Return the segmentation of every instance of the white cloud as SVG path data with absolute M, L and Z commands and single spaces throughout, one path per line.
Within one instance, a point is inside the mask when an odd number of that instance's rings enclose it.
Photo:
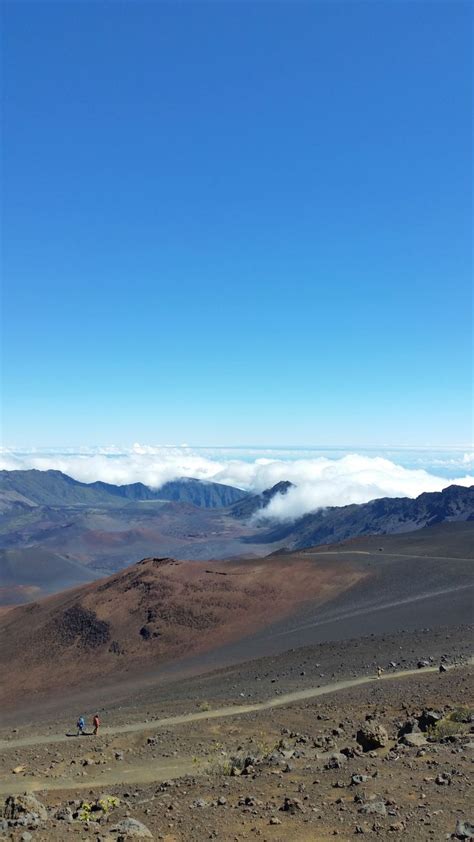
M 416 496 L 425 491 L 439 491 L 453 483 L 468 486 L 474 484 L 474 476 L 461 475 L 472 463 L 471 455 L 461 452 L 449 461 L 460 469 L 458 478 L 441 476 L 432 470 L 404 466 L 391 459 L 369 453 L 348 453 L 337 458 L 305 451 L 300 459 L 297 452 L 271 450 L 249 451 L 146 445 L 137 443 L 127 449 L 114 446 L 91 449 L 84 448 L 52 451 L 4 451 L 0 456 L 0 467 L 10 470 L 23 468 L 56 469 L 84 482 L 99 480 L 119 484 L 139 481 L 157 489 L 166 481 L 187 476 L 210 480 L 235 486 L 257 493 L 282 480 L 289 480 L 297 486 L 284 495 L 275 496 L 265 513 L 279 519 L 291 519 L 321 507 L 359 503 L 383 496 Z M 433 467 L 439 463 L 434 455 L 430 463 Z

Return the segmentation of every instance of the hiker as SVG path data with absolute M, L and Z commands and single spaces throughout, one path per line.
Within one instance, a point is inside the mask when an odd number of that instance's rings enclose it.
M 78 730 L 77 735 L 84 735 L 85 731 L 84 732 L 85 726 L 85 720 L 83 716 L 80 716 L 77 722 L 77 726 Z
M 99 715 L 96 713 L 93 718 L 93 735 L 97 735 L 100 726 L 100 722 Z
M 377 678 L 380 679 L 382 674 L 385 671 L 379 665 L 377 668 Z

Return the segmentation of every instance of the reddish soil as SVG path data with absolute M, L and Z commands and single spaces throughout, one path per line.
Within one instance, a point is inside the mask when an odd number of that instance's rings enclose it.
M 223 564 L 215 563 L 178 562 L 170 559 L 147 559 L 109 578 L 26 605 L 17 607 L 0 618 L 0 668 L 9 674 L 3 689 L 3 702 L 15 702 L 21 694 L 87 684 L 96 678 L 131 670 L 142 670 L 212 649 L 242 638 L 292 614 L 307 604 L 323 604 L 356 585 L 368 574 L 347 562 L 337 564 L 301 555 L 283 555 L 259 560 Z M 15 670 L 9 670 L 10 663 L 15 663 Z

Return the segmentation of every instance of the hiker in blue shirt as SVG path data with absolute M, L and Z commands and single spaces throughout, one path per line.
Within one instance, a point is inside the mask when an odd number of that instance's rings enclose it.
M 84 735 L 85 724 L 85 720 L 83 716 L 80 716 L 77 722 L 77 725 L 78 731 L 77 735 Z

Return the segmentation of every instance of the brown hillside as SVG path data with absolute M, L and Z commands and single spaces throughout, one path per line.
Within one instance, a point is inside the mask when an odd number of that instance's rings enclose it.
M 296 554 L 257 560 L 228 563 L 201 563 L 149 558 L 111 577 L 26 605 L 18 606 L 0 617 L 0 671 L 8 680 L 1 683 L 3 701 L 62 687 L 82 686 L 98 678 L 128 672 L 142 672 L 180 658 L 210 650 L 239 639 L 290 615 L 306 603 L 323 604 L 355 585 L 367 574 L 348 562 L 335 565 L 330 561 Z

